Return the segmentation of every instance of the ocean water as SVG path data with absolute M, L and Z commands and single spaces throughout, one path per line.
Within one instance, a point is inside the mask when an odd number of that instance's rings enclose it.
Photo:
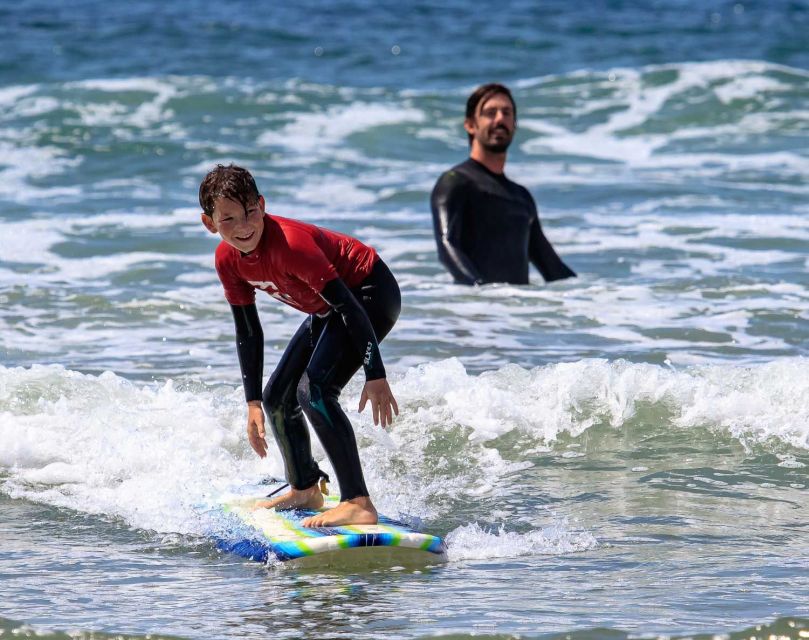
M 214 3 L 199 1 L 117 3 L 21 1 L 0 4 L 0 637 L 359 638 L 730 638 L 809 637 L 809 7 L 806 2 L 506 2 L 490 6 L 464 2 Z M 217 162 L 237 162 L 252 170 L 272 212 L 354 234 L 377 248 L 402 284 L 404 313 L 381 349 L 402 414 L 387 433 L 356 411 L 362 380 L 352 380 L 342 399 L 355 425 L 369 487 L 385 514 L 416 519 L 448 541 L 449 563 L 420 570 L 301 571 L 217 553 L 210 536 L 224 532 L 217 500 L 233 488 L 284 472 L 277 452 L 262 461 L 248 447 L 231 318 L 211 262 L 216 241 L 198 222 L 199 179 Z M 478 83 L 508 82 L 519 105 L 519 128 L 506 171 L 535 195 L 546 234 L 579 278 L 546 285 L 535 271 L 529 286 L 489 285 L 475 289 L 454 285 L 436 258 L 427 198 L 438 175 L 468 154 L 461 122 L 466 96 Z M 269 298 L 260 301 L 268 375 L 303 316 Z

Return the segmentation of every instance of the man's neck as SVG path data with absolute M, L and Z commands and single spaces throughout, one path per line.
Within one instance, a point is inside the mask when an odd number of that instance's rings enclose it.
M 499 175 L 503 174 L 506 161 L 506 152 L 500 153 L 492 153 L 473 143 L 470 153 L 470 158 L 483 165 L 491 172 Z

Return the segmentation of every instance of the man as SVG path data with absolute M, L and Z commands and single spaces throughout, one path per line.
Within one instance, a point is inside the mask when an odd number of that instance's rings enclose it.
M 562 261 L 542 232 L 535 203 L 528 190 L 505 177 L 504 170 L 508 148 L 516 130 L 516 106 L 508 88 L 499 84 L 485 84 L 474 91 L 467 101 L 464 127 L 469 136 L 470 158 L 441 175 L 431 195 L 431 204 L 439 258 L 458 284 L 481 284 L 495 282 L 525 284 L 529 283 L 528 260 L 532 262 L 547 282 L 577 275 Z

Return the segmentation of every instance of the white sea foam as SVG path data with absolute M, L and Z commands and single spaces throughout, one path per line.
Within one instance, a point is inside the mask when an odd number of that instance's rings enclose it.
M 5 261 L 25 264 L 41 262 L 51 257 L 50 247 L 64 239 L 64 235 L 56 229 L 52 221 L 42 219 L 40 220 L 28 220 L 17 222 L 4 222 L 5 231 L 0 237 L 0 251 Z
M 759 62 L 726 60 L 719 62 L 706 62 L 645 67 L 641 70 L 624 68 L 611 70 L 604 74 L 604 79 L 582 72 L 565 76 L 569 81 L 578 77 L 592 88 L 609 92 L 609 98 L 592 99 L 579 85 L 543 87 L 547 82 L 558 81 L 560 77 L 549 77 L 521 84 L 529 90 L 536 86 L 547 95 L 555 94 L 565 99 L 564 115 L 574 122 L 603 111 L 609 116 L 583 129 L 576 129 L 535 117 L 531 112 L 520 120 L 521 129 L 539 134 L 520 145 L 528 153 L 552 154 L 559 153 L 588 158 L 618 162 L 640 169 L 686 168 L 690 167 L 729 171 L 786 167 L 802 175 L 809 175 L 809 160 L 801 154 L 768 150 L 762 154 L 753 149 L 745 153 L 687 149 L 681 152 L 674 152 L 667 148 L 672 142 L 701 139 L 713 141 L 721 147 L 722 138 L 736 139 L 746 134 L 760 134 L 778 130 L 784 115 L 777 110 L 785 97 L 795 93 L 796 87 L 767 75 L 776 72 L 799 77 L 806 74 L 799 70 Z M 741 111 L 729 122 L 706 127 L 693 125 L 662 133 L 646 127 L 672 101 L 686 99 L 691 92 L 697 92 L 706 98 L 713 95 L 726 106 L 736 100 L 758 99 L 767 111 L 751 114 Z M 670 73 L 669 82 L 646 82 L 649 75 Z
M 355 102 L 349 105 L 332 107 L 321 113 L 305 113 L 296 115 L 293 121 L 276 131 L 267 131 L 259 137 L 258 144 L 265 146 L 279 145 L 292 148 L 299 152 L 314 152 L 325 146 L 330 154 L 334 152 L 333 147 L 352 134 L 382 126 L 389 125 L 425 121 L 425 115 L 418 109 L 378 103 Z
M 503 526 L 495 530 L 482 527 L 476 523 L 461 526 L 449 533 L 446 537 L 449 561 L 478 560 L 543 555 L 561 555 L 590 550 L 599 546 L 596 539 L 590 532 L 571 530 L 566 521 L 560 521 L 546 527 L 524 533 L 509 531 Z
M 55 98 L 48 96 L 30 96 L 18 100 L 14 107 L 14 117 L 30 118 L 44 115 L 57 110 L 62 106 L 61 102 Z
M 647 210 L 675 206 L 677 201 L 665 200 L 659 201 L 646 201 L 636 209 L 638 215 L 616 215 L 612 212 L 592 212 L 584 215 L 586 223 L 577 229 L 571 227 L 555 228 L 547 232 L 569 246 L 568 250 L 582 253 L 621 252 L 629 258 L 640 250 L 659 249 L 669 251 L 680 251 L 687 259 L 680 260 L 677 266 L 686 274 L 710 275 L 725 272 L 736 273 L 740 267 L 772 264 L 796 260 L 796 254 L 791 251 L 779 250 L 767 247 L 766 240 L 809 240 L 809 222 L 803 216 L 771 214 L 750 215 L 703 213 L 689 213 L 674 220 L 663 211 L 656 215 L 650 215 Z M 648 275 L 672 276 L 672 259 L 663 260 L 645 259 L 634 267 Z M 753 237 L 761 244 L 761 248 L 751 249 L 726 243 L 729 238 L 742 241 Z M 673 227 L 687 227 L 687 233 L 672 233 Z M 617 231 L 622 228 L 628 228 L 627 232 Z
M 313 177 L 308 179 L 300 187 L 295 189 L 297 193 L 297 199 L 322 207 L 334 207 L 338 208 L 351 207 L 360 207 L 370 205 L 377 201 L 377 197 L 370 191 L 356 184 L 354 179 L 330 177 Z
M 129 126 L 141 129 L 172 122 L 175 113 L 166 107 L 169 101 L 181 94 L 181 87 L 192 81 L 182 81 L 176 78 L 171 78 L 166 80 L 154 78 L 129 78 L 127 79 L 107 79 L 87 80 L 65 84 L 67 90 L 76 89 L 92 90 L 111 94 L 112 98 L 111 102 L 69 102 L 64 106 L 78 113 L 81 125 L 88 127 L 101 126 Z M 115 100 L 115 95 L 132 92 L 152 94 L 152 98 L 139 101 L 134 108 L 123 104 Z M 172 126 L 177 131 L 177 126 L 175 122 Z
M 723 77 L 724 83 L 712 89 L 722 103 L 727 104 L 733 101 L 759 97 L 763 95 L 788 91 L 792 88 L 771 78 L 750 76 L 748 71 L 746 75 L 733 77 L 728 81 L 727 76 Z M 757 74 L 763 70 L 756 70 Z
M 75 88 L 98 91 L 108 93 L 142 92 L 158 94 L 165 92 L 173 91 L 179 78 L 174 77 L 169 80 L 165 79 L 148 77 L 132 78 L 110 78 L 88 79 L 64 84 L 67 89 Z
M 37 91 L 37 85 L 18 85 L 14 86 L 8 86 L 0 88 L 0 107 L 6 108 L 10 105 L 16 105 L 17 102 L 23 98 L 29 96 Z
M 57 281 L 67 281 L 94 280 L 120 273 L 125 273 L 135 265 L 157 263 L 168 260 L 180 260 L 209 268 L 212 260 L 211 255 L 195 256 L 184 254 L 180 256 L 146 251 L 124 252 L 111 255 L 86 256 L 74 258 L 64 257 L 53 252 L 54 245 L 69 240 L 73 237 L 108 229 L 112 231 L 153 229 L 162 233 L 167 227 L 186 234 L 207 235 L 199 223 L 197 209 L 179 209 L 169 213 L 157 215 L 144 215 L 121 212 L 87 216 L 65 214 L 56 226 L 51 219 L 23 219 L 4 222 L 4 233 L 0 238 L 0 248 L 5 262 L 23 264 L 47 264 L 47 269 L 25 278 L 28 284 L 44 284 Z M 9 280 L 18 280 L 16 275 L 10 274 Z
M 38 179 L 63 173 L 69 169 L 82 163 L 82 158 L 69 157 L 65 152 L 54 146 L 45 146 L 29 147 L 10 144 L 0 139 L 0 197 L 12 202 L 25 203 L 41 198 L 52 198 L 79 195 L 82 191 L 80 186 L 62 187 L 37 187 L 30 184 L 30 178 Z
M 654 365 L 590 360 L 546 366 L 528 370 L 513 365 L 475 376 L 468 375 L 458 360 L 437 362 L 409 370 L 397 388 L 403 404 L 426 405 L 418 414 L 443 425 L 455 424 L 469 429 L 469 441 L 490 441 L 512 430 L 524 432 L 546 442 L 555 440 L 564 432 L 577 436 L 602 419 L 616 428 L 633 416 L 639 403 L 662 403 L 676 412 L 672 424 L 682 428 L 708 426 L 751 442 L 773 438 L 803 449 L 809 448 L 809 363 L 805 358 L 779 360 L 769 364 L 745 367 L 714 365 L 675 370 Z
M 543 448 L 566 432 L 575 438 L 599 422 L 621 428 L 643 403 L 664 404 L 671 415 L 671 430 L 709 429 L 736 438 L 746 446 L 773 441 L 802 450 L 809 450 L 809 363 L 801 358 L 757 366 L 700 366 L 679 370 L 651 365 L 590 360 L 526 370 L 513 365 L 473 377 L 456 359 L 415 367 L 394 382 L 402 413 L 389 433 L 372 426 L 370 415 L 348 410 L 357 431 L 369 485 L 384 512 L 425 517 L 434 516 L 437 504 L 461 491 L 470 496 L 499 495 L 510 490 L 512 475 L 531 467 L 527 460 L 506 460 L 496 447 L 496 438 L 510 432 L 522 433 Z M 183 391 L 170 381 L 157 385 L 137 386 L 111 373 L 90 377 L 55 366 L 0 370 L 0 467 L 5 477 L 1 488 L 8 494 L 87 512 L 122 518 L 132 526 L 166 532 L 204 533 L 208 525 L 199 505 L 214 506 L 221 493 L 267 475 L 282 476 L 283 464 L 273 446 L 266 461 L 254 456 L 243 437 L 243 397 L 236 387 L 200 387 Z M 514 534 L 463 527 L 454 534 L 454 558 L 497 557 L 498 548 L 508 549 Z M 563 552 L 591 548 L 593 537 L 564 528 L 520 534 L 519 546 L 538 552 Z M 346 391 L 346 406 L 356 407 L 358 387 L 354 384 Z M 789 453 L 781 458 L 787 467 L 795 461 Z M 568 448 L 558 452 L 560 457 L 580 451 Z M 323 461 L 324 453 L 316 443 L 314 454 Z M 445 443 L 436 451 L 431 446 L 436 439 Z
M 160 531 L 202 533 L 191 505 L 220 490 L 226 484 L 258 471 L 258 458 L 250 460 L 240 435 L 242 421 L 231 414 L 240 404 L 209 393 L 180 392 L 169 382 L 159 388 L 137 387 L 114 375 L 83 376 L 55 366 L 0 371 L 0 465 L 11 473 L 4 487 L 11 494 L 88 512 L 121 517 L 133 526 Z M 271 462 L 263 468 L 276 474 L 283 470 Z

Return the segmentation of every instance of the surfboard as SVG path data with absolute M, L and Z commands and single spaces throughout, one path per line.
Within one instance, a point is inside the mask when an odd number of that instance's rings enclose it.
M 222 506 L 223 512 L 241 526 L 234 527 L 240 534 L 234 539 L 218 539 L 217 548 L 245 558 L 265 563 L 272 559 L 291 565 L 302 567 L 411 566 L 424 566 L 446 562 L 446 545 L 440 537 L 417 531 L 403 523 L 382 515 L 377 525 L 356 525 L 316 528 L 303 527 L 301 521 L 317 512 L 310 510 L 279 510 L 256 507 L 256 501 L 267 499 L 267 487 L 259 495 L 243 496 L 224 501 Z M 333 494 L 324 497 L 323 510 L 337 506 L 340 497 Z

